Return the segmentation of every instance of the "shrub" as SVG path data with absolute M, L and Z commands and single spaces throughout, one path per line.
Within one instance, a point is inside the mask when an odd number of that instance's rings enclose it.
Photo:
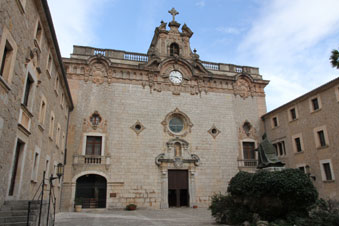
M 295 212 L 299 217 L 307 216 L 307 209 L 317 200 L 318 194 L 314 186 L 308 177 L 304 173 L 297 169 L 286 169 L 286 170 L 271 172 L 262 170 L 254 174 L 244 172 L 240 172 L 231 179 L 228 189 L 228 191 L 234 198 L 235 202 L 240 202 L 248 208 L 249 208 L 251 212 L 259 214 L 261 219 L 269 220 L 272 221 L 279 218 L 286 218 L 288 214 Z
M 329 200 L 319 199 L 310 211 L 309 214 L 309 218 L 307 218 L 305 222 L 306 223 L 301 226 L 313 225 L 322 226 L 339 226 L 339 201 L 333 200 Z
M 216 220 L 217 223 L 236 224 L 240 224 L 245 221 L 252 221 L 252 214 L 247 207 L 235 202 L 232 196 L 228 195 L 216 194 L 212 196 L 212 200 L 211 205 L 209 208 L 211 211 L 212 215 Z

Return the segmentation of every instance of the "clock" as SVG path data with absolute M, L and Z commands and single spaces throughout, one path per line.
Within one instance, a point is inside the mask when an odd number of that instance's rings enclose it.
M 170 81 L 174 84 L 180 84 L 182 82 L 183 78 L 182 74 L 178 71 L 174 70 L 170 72 L 169 77 Z

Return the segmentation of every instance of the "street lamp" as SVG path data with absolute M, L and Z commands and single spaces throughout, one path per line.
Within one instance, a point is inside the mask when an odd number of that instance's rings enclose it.
M 55 179 L 59 179 L 59 183 L 60 182 L 60 178 L 63 176 L 64 172 L 64 167 L 62 163 L 59 163 L 57 166 L 56 176 L 58 177 L 53 177 L 53 175 L 50 176 L 50 182 L 53 183 L 51 182 Z
M 54 215 L 55 217 L 56 200 L 56 198 L 53 189 L 53 180 L 58 179 L 60 184 L 60 178 L 63 176 L 64 172 L 64 167 L 62 163 L 59 163 L 57 166 L 56 176 L 58 177 L 53 177 L 53 175 L 52 173 L 49 179 L 50 186 L 49 193 L 48 209 L 47 214 L 47 226 L 49 221 L 49 216 L 50 208 L 51 198 L 53 199 Z M 51 197 L 52 195 L 52 190 L 53 192 L 53 197 Z

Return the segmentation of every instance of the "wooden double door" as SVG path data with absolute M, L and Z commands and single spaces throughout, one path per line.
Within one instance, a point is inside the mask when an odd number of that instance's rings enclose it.
M 169 170 L 168 173 L 168 197 L 169 207 L 174 207 L 189 206 L 189 198 L 188 177 L 188 171 L 186 170 Z

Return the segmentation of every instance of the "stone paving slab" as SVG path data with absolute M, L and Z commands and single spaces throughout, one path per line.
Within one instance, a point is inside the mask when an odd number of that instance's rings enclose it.
M 72 212 L 64 212 L 56 214 L 56 221 L 55 226 L 128 226 L 199 226 L 204 226 L 217 225 L 212 217 L 209 210 L 202 208 L 195 209 L 187 208 L 172 208 L 164 210 L 138 210 L 134 211 L 116 210 L 92 210 L 78 213 Z

